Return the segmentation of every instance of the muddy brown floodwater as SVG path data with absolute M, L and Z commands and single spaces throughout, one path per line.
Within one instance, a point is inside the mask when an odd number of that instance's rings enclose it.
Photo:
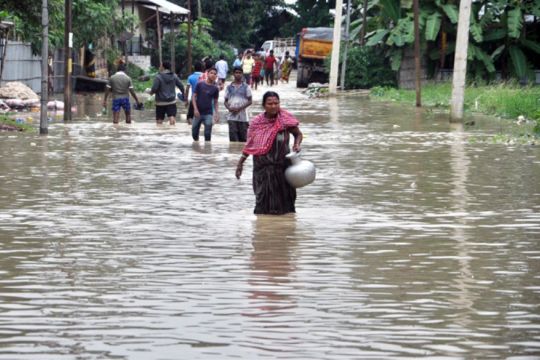
M 497 133 L 502 121 L 476 116 L 474 128 L 449 124 L 446 115 L 349 95 L 328 99 L 309 99 L 295 90 L 292 84 L 274 87 L 282 96 L 282 105 L 298 116 L 305 135 L 302 154 L 317 165 L 317 181 L 298 191 L 297 214 L 282 216 L 255 216 L 249 159 L 241 181 L 233 176 L 241 145 L 229 143 L 226 125 L 216 125 L 211 144 L 191 142 L 189 126 L 180 121 L 176 127 L 154 125 L 153 111 L 135 112 L 135 124 L 113 126 L 110 118 L 98 117 L 101 96 L 77 96 L 78 112 L 72 123 L 53 121 L 45 138 L 33 133 L 0 133 L 0 359 L 288 359 L 331 360 L 418 358 L 457 359 L 540 359 L 540 149 L 532 146 L 510 146 L 475 140 Z M 259 112 L 263 89 L 256 91 L 252 114 Z

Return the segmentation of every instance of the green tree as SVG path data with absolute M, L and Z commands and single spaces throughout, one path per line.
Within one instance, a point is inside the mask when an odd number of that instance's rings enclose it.
M 131 28 L 135 18 L 128 14 L 122 18 L 117 11 L 118 5 L 118 0 L 73 0 L 72 15 L 73 15 L 72 30 L 74 34 L 74 47 L 80 47 L 103 37 L 118 34 Z M 30 43 L 34 52 L 38 53 L 41 48 L 41 1 L 19 0 L 2 0 L 2 8 L 9 15 L 5 17 L 15 22 L 15 32 L 19 38 Z M 64 35 L 64 0 L 49 0 L 49 37 L 50 47 L 63 47 Z
M 230 65 L 234 60 L 234 55 L 233 48 L 229 45 L 221 41 L 214 39 L 210 33 L 212 29 L 212 23 L 207 19 L 203 18 L 195 21 L 194 28 L 201 29 L 192 39 L 192 57 L 194 62 L 200 60 L 205 57 L 211 55 L 215 60 L 219 59 L 219 55 L 223 54 Z M 176 71 L 180 71 L 184 75 L 188 75 L 186 70 L 187 64 L 186 54 L 187 52 L 187 23 L 180 25 L 180 31 L 176 33 L 175 40 L 175 57 Z M 163 43 L 163 54 L 169 54 L 170 54 L 170 33 L 165 35 Z M 168 60 L 167 55 L 163 57 Z M 159 62 L 155 58 L 155 63 Z
M 257 32 L 260 28 L 262 23 L 269 20 L 267 18 L 273 14 L 277 6 L 284 6 L 284 0 L 259 0 L 255 1 L 247 0 L 232 0 L 228 1 L 220 0 L 202 0 L 202 12 L 204 17 L 211 20 L 213 26 L 210 34 L 215 38 L 234 45 L 238 47 L 252 47 L 257 46 L 261 39 L 257 36 Z

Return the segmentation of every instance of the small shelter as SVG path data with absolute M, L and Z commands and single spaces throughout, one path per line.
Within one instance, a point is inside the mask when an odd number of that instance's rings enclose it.
M 165 32 L 171 32 L 174 34 L 175 28 L 178 24 L 184 21 L 189 14 L 189 10 L 165 0 L 124 0 L 124 8 L 130 8 L 133 14 L 137 9 L 137 14 L 140 20 L 140 28 L 136 35 L 140 39 L 146 39 L 146 41 L 140 41 L 138 46 L 145 44 L 158 49 L 159 60 L 160 64 L 163 60 L 162 53 L 162 37 Z M 174 69 L 174 46 L 171 46 L 172 51 L 171 56 L 171 63 Z M 148 39 L 154 37 L 150 34 L 155 32 L 155 41 L 148 41 Z M 133 40 L 130 45 L 133 46 Z M 175 38 L 172 35 L 171 39 Z

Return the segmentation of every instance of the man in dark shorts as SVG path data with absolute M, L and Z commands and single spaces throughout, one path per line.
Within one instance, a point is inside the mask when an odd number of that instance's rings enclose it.
M 129 96 L 131 94 L 135 100 L 138 106 L 140 106 L 137 96 L 133 88 L 132 81 L 130 77 L 125 72 L 126 67 L 124 63 L 120 63 L 118 66 L 118 71 L 109 78 L 106 88 L 103 102 L 103 106 L 105 109 L 108 96 L 112 91 L 113 100 L 112 104 L 113 118 L 113 124 L 119 124 L 120 111 L 123 107 L 126 118 L 126 123 L 131 123 L 131 111 Z
M 166 116 L 168 117 L 170 125 L 175 125 L 176 121 L 175 117 L 177 113 L 176 100 L 177 100 L 175 87 L 178 87 L 182 94 L 184 99 L 188 100 L 184 92 L 184 87 L 179 78 L 171 70 L 171 63 L 165 60 L 162 64 L 162 70 L 155 78 L 151 89 L 150 94 L 155 94 L 156 106 L 156 122 L 158 125 L 162 124 Z

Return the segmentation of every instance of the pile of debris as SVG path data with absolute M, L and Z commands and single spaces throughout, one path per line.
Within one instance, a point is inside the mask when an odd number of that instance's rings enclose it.
M 0 88 L 0 113 L 4 113 L 12 111 L 39 111 L 40 105 L 40 97 L 27 86 L 20 82 L 9 82 Z M 47 103 L 48 110 L 63 110 L 64 106 L 63 102 L 54 100 Z
M 315 83 L 310 83 L 306 89 L 302 92 L 305 94 L 310 98 L 327 97 L 329 94 L 329 85 L 327 84 Z
M 5 112 L 12 110 L 19 110 L 30 109 L 34 107 L 39 107 L 40 97 L 34 92 L 29 87 L 22 83 L 18 82 L 9 82 L 0 88 L 0 111 Z

